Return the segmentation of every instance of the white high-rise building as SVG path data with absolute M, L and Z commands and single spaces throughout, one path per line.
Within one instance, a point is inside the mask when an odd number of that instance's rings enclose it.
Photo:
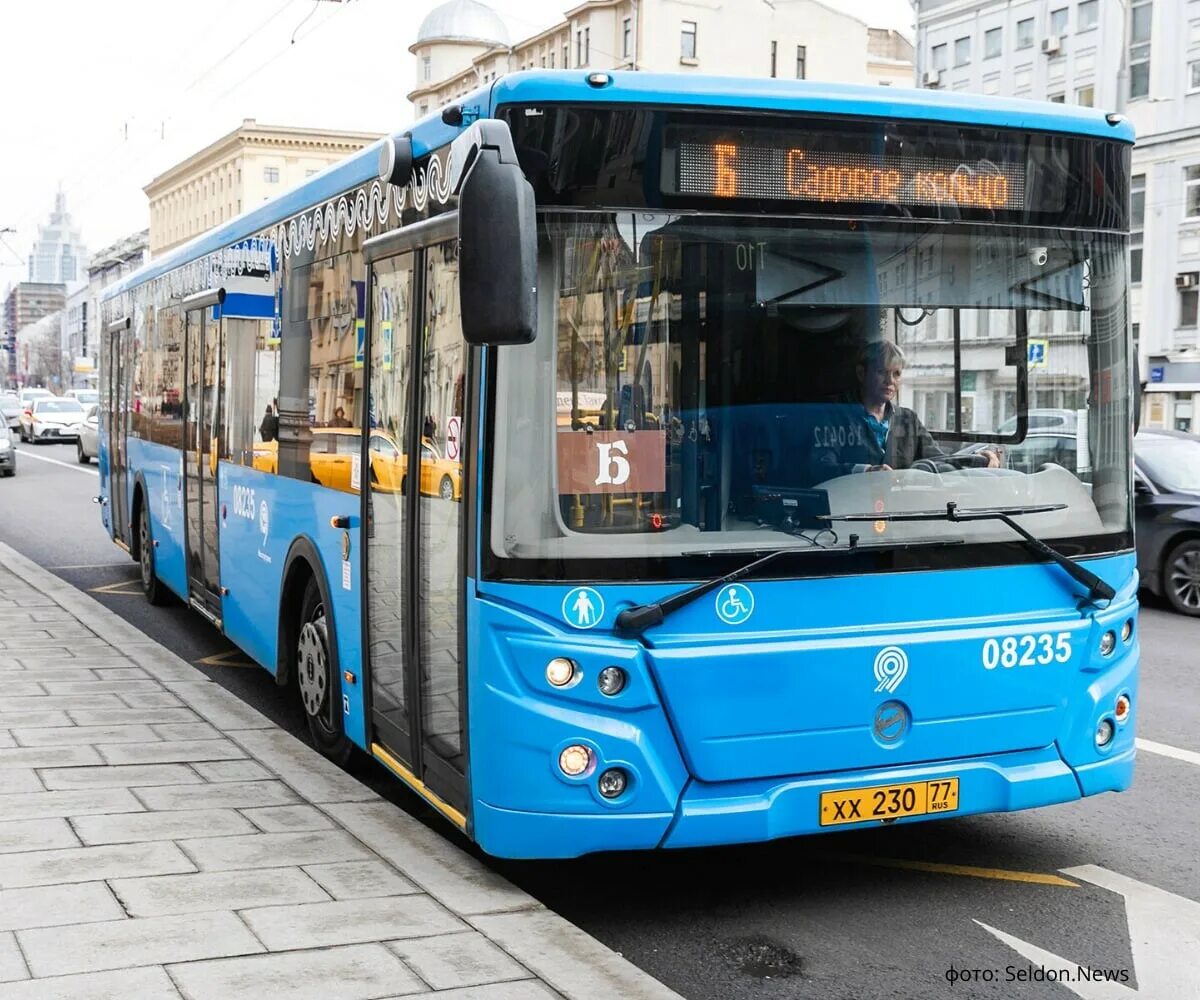
M 718 4 L 701 0 L 586 0 L 569 8 L 561 21 L 523 40 L 511 41 L 503 18 L 480 0 L 448 0 L 427 15 L 410 50 L 416 57 L 416 86 L 408 95 L 419 118 L 505 73 L 531 69 L 627 69 L 648 71 L 809 79 L 833 82 L 912 86 L 912 44 L 897 32 L 873 27 L 818 0 L 775 0 Z
M 87 251 L 78 228 L 74 226 L 67 210 L 64 192 L 60 188 L 55 197 L 55 205 L 48 223 L 38 226 L 38 235 L 28 259 L 28 280 L 32 282 L 69 284 L 86 281 Z
M 1133 154 L 1131 214 L 1131 315 L 1145 392 L 1142 421 L 1148 426 L 1200 431 L 1200 347 L 1198 319 L 1200 292 L 1200 4 L 1194 0 L 917 0 L 916 79 L 922 86 L 1093 106 L 1126 114 L 1138 132 Z

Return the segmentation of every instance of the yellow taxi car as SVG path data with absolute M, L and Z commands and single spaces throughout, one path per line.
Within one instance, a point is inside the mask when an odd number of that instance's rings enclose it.
M 309 452 L 309 462 L 313 480 L 328 487 L 348 492 L 353 491 L 352 481 L 353 458 L 361 453 L 361 432 L 355 428 L 313 428 Z M 389 432 L 377 429 L 370 432 L 369 446 L 371 482 L 373 489 L 386 492 L 399 492 L 404 489 L 407 473 L 407 457 Z M 431 438 L 422 438 L 420 474 L 420 492 L 424 495 L 449 500 L 461 500 L 461 463 L 442 458 Z M 253 467 L 262 471 L 276 474 L 278 466 L 278 442 L 257 443 L 254 450 Z

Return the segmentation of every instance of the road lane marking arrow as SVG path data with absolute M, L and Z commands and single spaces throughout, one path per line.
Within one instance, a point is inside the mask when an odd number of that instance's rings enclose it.
M 1097 866 L 1087 865 L 1062 870 L 1064 874 L 1123 895 L 1137 989 L 1111 982 L 1059 982 L 1082 1000 L 1200 1000 L 1200 963 L 1195 959 L 1200 953 L 1200 903 Z M 1075 968 L 1077 964 L 977 920 L 977 924 L 1030 961 L 1047 968 Z

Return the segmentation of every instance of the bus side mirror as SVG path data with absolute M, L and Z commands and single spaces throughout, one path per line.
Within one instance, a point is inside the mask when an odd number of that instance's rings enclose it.
M 470 345 L 529 344 L 536 336 L 536 297 L 537 251 L 534 194 L 519 165 L 508 124 L 492 118 L 477 121 L 453 142 L 451 153 L 451 184 L 459 196 L 459 281 L 463 337 Z

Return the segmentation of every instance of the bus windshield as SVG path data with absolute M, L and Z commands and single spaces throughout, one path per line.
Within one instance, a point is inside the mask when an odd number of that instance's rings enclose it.
M 792 546 L 818 551 L 866 544 L 945 540 L 978 543 L 1008 541 L 1012 533 L 1000 523 L 838 523 L 839 513 L 1050 504 L 1060 509 L 1023 517 L 1022 525 L 1043 539 L 1071 539 L 1074 555 L 1128 545 L 1130 405 L 1126 346 L 1125 238 L 1108 232 L 941 223 L 596 212 L 546 212 L 540 218 L 539 333 L 535 344 L 496 352 L 494 455 L 489 523 L 491 553 L 500 560 L 534 561 L 655 559 Z

